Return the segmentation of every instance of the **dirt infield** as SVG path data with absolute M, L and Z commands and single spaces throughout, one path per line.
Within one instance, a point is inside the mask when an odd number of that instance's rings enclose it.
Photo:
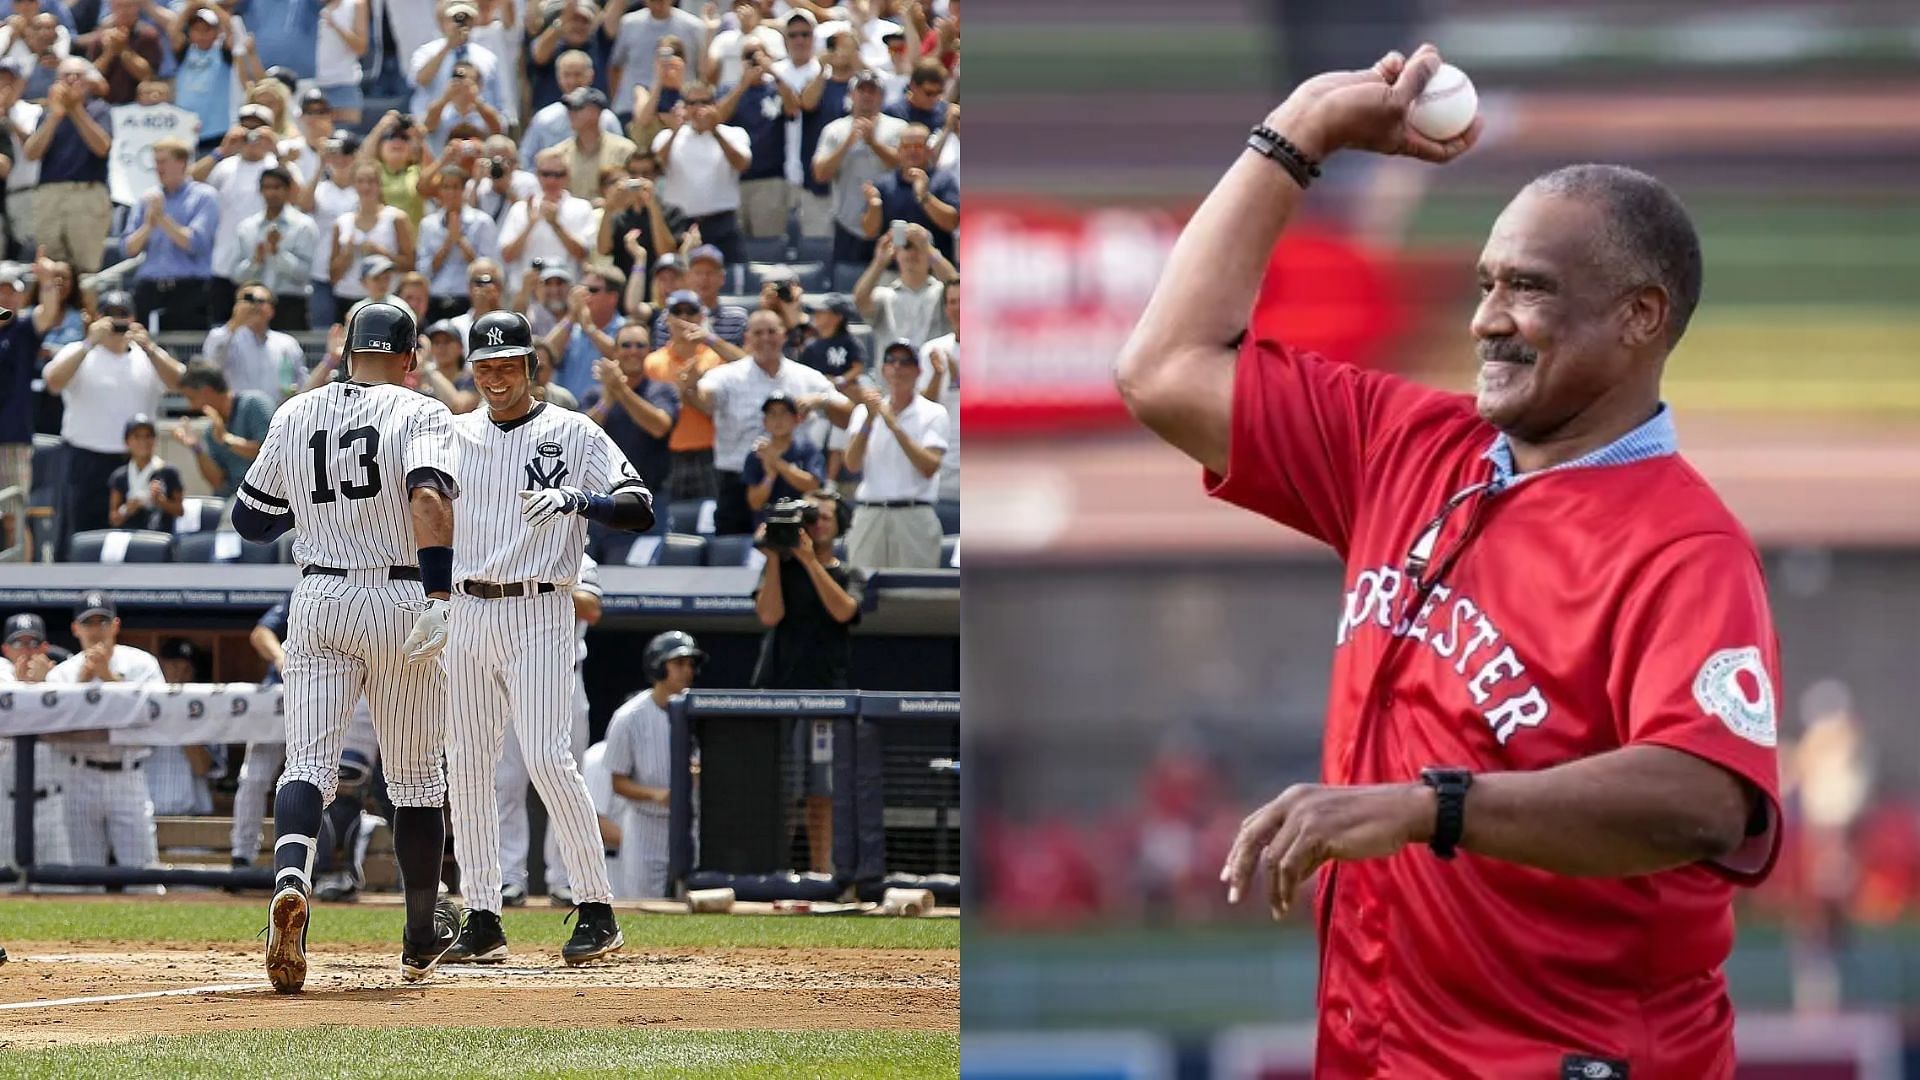
M 330 1024 L 385 1027 L 406 1025 L 604 1027 L 633 1025 L 712 1029 L 888 1029 L 957 1030 L 959 1019 L 959 955 L 951 950 L 838 949 L 643 949 L 633 945 L 609 962 L 581 968 L 564 967 L 556 940 L 549 946 L 516 946 L 515 956 L 501 967 L 446 967 L 422 985 L 402 984 L 396 950 L 314 945 L 306 991 L 298 996 L 277 995 L 265 984 L 261 947 L 240 947 L 230 942 L 164 946 L 80 947 L 65 943 L 8 942 L 9 963 L 0 968 L 0 1005 L 215 987 L 219 990 L 114 1001 L 49 1004 L 0 1011 L 0 1048 L 28 1049 L 237 1028 L 274 1029 Z

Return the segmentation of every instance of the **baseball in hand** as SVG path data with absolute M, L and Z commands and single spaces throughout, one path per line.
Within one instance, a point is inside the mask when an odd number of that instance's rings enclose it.
M 1441 64 L 1411 108 L 1408 119 L 1414 130 L 1427 137 L 1439 141 L 1449 140 L 1462 134 L 1472 124 L 1477 108 L 1477 93 L 1473 84 L 1463 71 L 1450 64 Z

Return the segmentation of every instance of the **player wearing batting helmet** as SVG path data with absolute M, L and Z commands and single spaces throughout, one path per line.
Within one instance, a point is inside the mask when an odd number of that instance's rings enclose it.
M 1701 293 L 1701 252 L 1688 213 L 1662 183 L 1627 168 L 1591 164 L 1553 171 L 1527 185 L 1496 220 L 1478 262 L 1481 298 L 1469 325 L 1480 363 L 1476 396 L 1450 394 L 1332 363 L 1272 340 L 1241 340 L 1263 270 L 1322 159 L 1347 149 L 1449 162 L 1475 144 L 1478 126 L 1443 144 L 1411 131 L 1406 111 L 1441 60 L 1429 46 L 1362 71 L 1319 75 L 1279 106 L 1188 224 L 1116 369 L 1119 390 L 1140 421 L 1203 465 L 1211 494 L 1325 541 L 1345 560 L 1345 591 L 1325 725 L 1322 784 L 1293 786 L 1245 819 L 1221 875 L 1236 900 L 1265 869 L 1276 915 L 1313 873 L 1322 949 L 1316 1075 L 1728 1077 L 1733 1071 L 1732 1010 L 1721 968 L 1732 946 L 1732 889 L 1764 878 L 1777 854 L 1779 813 L 1775 747 L 1778 655 L 1757 551 L 1736 520 L 1679 454 L 1659 380 Z
M 404 371 L 411 370 L 415 362 L 418 334 L 417 323 L 412 313 L 403 306 L 392 302 L 367 300 L 354 305 L 348 313 L 345 324 L 347 336 L 345 370 L 351 377 L 354 359 L 365 354 L 376 354 L 380 357 L 405 355 Z
M 690 688 L 708 657 L 690 634 L 678 630 L 661 633 L 648 642 L 642 657 L 644 673 L 650 688 L 630 698 L 612 715 L 607 731 L 604 763 L 610 774 L 613 793 L 627 801 L 629 809 L 622 824 L 621 866 L 626 876 L 624 896 L 661 897 L 668 895 L 670 763 L 670 732 L 667 708 L 673 698 Z

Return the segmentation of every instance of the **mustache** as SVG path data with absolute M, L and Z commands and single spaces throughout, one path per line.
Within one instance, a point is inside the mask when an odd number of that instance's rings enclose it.
M 1478 343 L 1476 350 L 1478 360 L 1482 363 L 1501 362 L 1523 364 L 1534 364 L 1539 356 L 1536 351 L 1517 338 L 1509 337 L 1484 339 Z

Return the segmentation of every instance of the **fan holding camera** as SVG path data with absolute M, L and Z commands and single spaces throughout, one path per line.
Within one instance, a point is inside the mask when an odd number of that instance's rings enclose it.
M 65 345 L 43 369 L 46 392 L 65 397 L 61 432 L 66 479 L 58 494 L 62 501 L 56 520 L 59 537 L 56 558 L 66 559 L 65 542 L 74 532 L 109 528 L 107 488 L 113 471 L 128 463 L 125 425 L 134 414 L 159 415 L 162 396 L 178 388 L 185 365 L 148 338 L 145 328 L 135 322 L 132 296 L 118 290 L 101 295 L 98 305 L 101 316 L 90 325 L 85 339 Z

